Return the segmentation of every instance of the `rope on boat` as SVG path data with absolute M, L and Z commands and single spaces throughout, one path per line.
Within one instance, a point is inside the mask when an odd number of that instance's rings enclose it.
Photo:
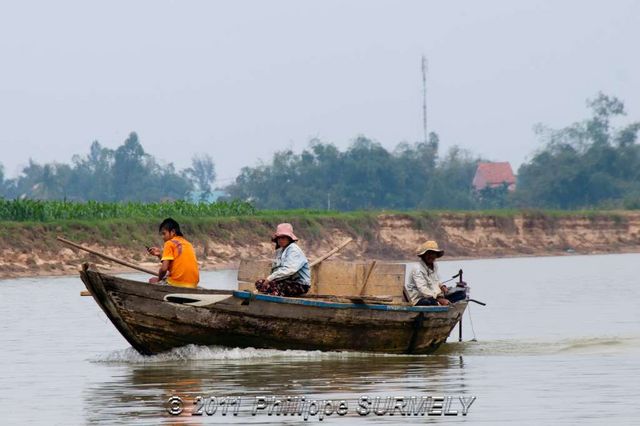
M 477 341 L 472 319 L 471 314 L 471 307 L 469 304 L 467 309 L 468 313 L 468 316 L 472 331 L 473 337 L 472 341 Z

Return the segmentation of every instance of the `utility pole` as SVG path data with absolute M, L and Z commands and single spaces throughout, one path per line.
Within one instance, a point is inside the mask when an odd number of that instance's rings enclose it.
M 426 57 L 423 54 L 422 59 L 422 72 L 423 94 L 423 120 L 424 142 L 428 144 L 427 114 L 427 81 L 426 77 L 427 73 L 427 68 L 428 66 Z

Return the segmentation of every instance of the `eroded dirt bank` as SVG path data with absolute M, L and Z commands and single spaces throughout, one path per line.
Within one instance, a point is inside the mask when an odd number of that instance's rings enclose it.
M 187 238 L 193 242 L 204 269 L 235 267 L 242 257 L 270 258 L 274 250 L 269 238 L 274 227 L 280 221 L 292 222 L 309 259 L 317 258 L 350 236 L 356 240 L 337 255 L 336 259 L 414 260 L 414 248 L 427 239 L 436 239 L 450 257 L 501 257 L 506 256 L 635 252 L 640 250 L 640 212 L 564 213 L 560 214 L 528 213 L 499 214 L 414 212 L 406 214 L 369 213 L 325 215 L 293 215 L 224 219 L 185 219 L 181 221 Z M 55 240 L 57 235 L 62 235 L 110 255 L 153 268 L 157 264 L 145 254 L 144 245 L 159 244 L 155 221 L 112 221 L 93 224 L 67 222 L 62 224 L 0 223 L 0 234 L 4 241 L 0 263 L 0 278 L 27 276 L 74 274 L 81 262 L 90 261 L 109 271 L 123 271 L 122 267 L 112 265 L 94 256 L 64 246 Z

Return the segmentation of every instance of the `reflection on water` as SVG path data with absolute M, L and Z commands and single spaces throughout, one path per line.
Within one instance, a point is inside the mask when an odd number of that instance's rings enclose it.
M 402 417 L 402 423 L 461 422 L 536 424 L 616 423 L 632 424 L 640 417 L 638 379 L 640 375 L 640 287 L 635 282 L 636 268 L 640 255 L 627 255 L 513 259 L 441 262 L 443 276 L 454 274 L 461 265 L 472 287 L 472 296 L 489 304 L 484 308 L 472 304 L 464 319 L 464 342 L 458 344 L 456 329 L 451 343 L 444 344 L 435 355 L 413 356 L 303 351 L 283 351 L 190 346 L 152 357 L 144 357 L 133 351 L 91 299 L 77 296 L 83 285 L 77 277 L 12 280 L 0 282 L 0 367 L 4 373 L 0 377 L 0 407 L 23 407 L 3 411 L 3 424 L 124 424 L 301 423 L 299 417 L 238 416 L 171 417 L 166 410 L 168 397 L 178 395 L 189 403 L 197 396 L 239 396 L 248 401 L 258 395 L 305 395 L 312 398 L 357 400 L 361 395 L 382 396 L 466 395 L 478 397 L 467 417 Z M 203 281 L 207 287 L 232 288 L 234 271 L 203 273 Z M 399 417 L 331 417 L 325 418 L 324 423 L 357 424 L 373 421 L 397 425 Z M 617 290 L 622 297 L 611 299 L 610 288 Z
M 225 349 L 192 347 L 193 354 L 200 350 L 214 357 L 209 360 L 196 360 L 177 363 L 164 360 L 148 363 L 107 362 L 108 368 L 112 368 L 117 374 L 107 387 L 103 384 L 89 388 L 86 397 L 92 406 L 100 409 L 88 412 L 90 421 L 107 418 L 114 407 L 122 414 L 141 417 L 157 417 L 162 406 L 158 401 L 166 401 L 171 395 L 178 395 L 186 401 L 193 401 L 196 396 L 242 396 L 242 400 L 251 401 L 258 395 L 303 395 L 326 399 L 356 399 L 363 395 L 440 395 L 445 389 L 449 394 L 464 395 L 469 393 L 465 381 L 463 356 L 373 356 L 365 354 L 321 353 L 303 354 L 296 351 L 270 351 L 251 349 L 238 350 L 239 359 L 226 359 Z M 245 417 L 236 419 L 242 423 L 251 420 Z M 216 352 L 222 354 L 221 358 L 215 359 Z M 268 357 L 260 352 L 269 352 Z M 254 420 L 265 420 L 257 416 Z

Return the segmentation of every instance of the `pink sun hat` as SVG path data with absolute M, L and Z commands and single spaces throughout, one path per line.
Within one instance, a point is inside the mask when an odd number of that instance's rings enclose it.
M 278 225 L 276 231 L 273 235 L 272 240 L 273 241 L 275 242 L 278 237 L 285 236 L 289 237 L 293 241 L 298 241 L 298 239 L 293 232 L 293 228 L 291 224 L 289 223 L 282 223 Z

